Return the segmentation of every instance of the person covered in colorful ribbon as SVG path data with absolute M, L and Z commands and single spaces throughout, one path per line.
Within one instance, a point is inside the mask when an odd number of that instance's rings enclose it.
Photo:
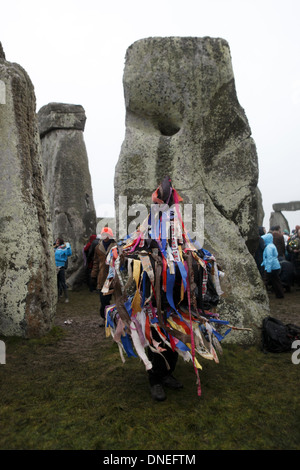
M 111 248 L 106 258 L 106 262 L 109 266 L 108 283 L 113 279 L 115 303 L 106 307 L 106 336 L 112 336 L 119 348 L 121 359 L 125 362 L 124 353 L 129 357 L 139 357 L 143 362 L 148 375 L 151 393 L 154 400 L 163 401 L 166 397 L 164 386 L 180 390 L 183 386 L 173 375 L 179 355 L 186 361 L 192 361 L 197 379 L 198 395 L 202 395 L 198 370 L 202 368 L 195 354 L 218 363 L 217 351 L 221 352 L 220 340 L 234 328 L 226 321 L 222 321 L 214 310 L 222 293 L 219 281 L 219 270 L 214 256 L 207 251 L 194 245 L 185 229 L 179 210 L 179 204 L 182 200 L 167 176 L 152 196 L 153 203 L 158 205 L 158 210 L 151 212 L 137 230 Z M 226 331 L 222 334 L 217 330 L 225 324 Z

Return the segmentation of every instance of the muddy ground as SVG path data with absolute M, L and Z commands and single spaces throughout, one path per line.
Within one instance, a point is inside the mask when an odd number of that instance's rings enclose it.
M 99 326 L 99 309 L 100 303 L 99 296 L 96 292 L 90 293 L 87 288 L 76 292 L 69 292 L 70 302 L 66 304 L 61 300 L 58 305 L 55 321 L 55 325 L 60 326 L 66 333 L 61 341 L 57 344 L 56 354 L 61 355 L 66 351 L 70 354 L 76 355 L 76 360 L 85 361 L 93 354 L 93 350 L 97 349 L 97 345 L 102 348 L 109 348 L 113 342 L 112 338 L 105 339 L 105 329 Z M 277 299 L 273 293 L 269 291 L 270 307 L 270 315 L 280 320 L 286 324 L 291 323 L 300 326 L 300 289 L 295 287 L 289 293 L 285 293 L 284 299 Z

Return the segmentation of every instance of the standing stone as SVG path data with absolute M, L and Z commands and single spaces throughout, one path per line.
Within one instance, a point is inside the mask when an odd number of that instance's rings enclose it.
M 271 212 L 269 220 L 269 227 L 280 226 L 281 231 L 288 230 L 289 234 L 290 232 L 290 230 L 289 225 L 287 220 L 284 216 L 280 211 L 274 211 L 276 212 Z
M 72 289 L 80 286 L 85 281 L 85 270 L 83 260 L 83 247 L 86 243 L 90 235 L 95 234 L 96 226 L 96 216 L 93 199 L 90 173 L 86 148 L 83 136 L 86 118 L 85 112 L 82 106 L 78 105 L 58 103 L 50 103 L 39 110 L 38 115 L 39 129 L 42 148 L 42 154 L 46 186 L 49 195 L 53 233 L 55 238 L 60 237 L 70 242 L 73 254 L 69 259 L 66 274 L 67 284 Z
M 268 298 L 252 255 L 256 248 L 258 211 L 260 203 L 257 189 L 258 167 L 256 148 L 245 113 L 237 100 L 229 46 L 224 39 L 171 37 L 167 38 L 150 38 L 137 41 L 127 49 L 123 80 L 126 110 L 126 131 L 115 173 L 115 201 L 118 231 L 120 220 L 124 220 L 122 210 L 119 205 L 120 196 L 127 196 L 127 209 L 135 203 L 151 205 L 151 195 L 166 175 L 170 175 L 173 185 L 182 197 L 185 204 L 192 203 L 194 211 L 197 204 L 204 204 L 204 247 L 213 253 L 225 274 L 222 284 L 224 294 L 218 310 L 235 325 L 253 328 L 250 333 L 234 333 L 229 340 L 251 344 L 259 338 L 262 318 L 269 313 Z
M 6 336 L 38 337 L 50 330 L 55 313 L 57 296 L 56 274 L 52 244 L 52 236 L 48 201 L 44 186 L 39 136 L 36 115 L 36 103 L 33 85 L 26 71 L 18 64 L 7 62 L 1 45 L 0 50 L 0 82 L 5 93 L 0 104 L 0 184 L 1 188 L 0 245 L 0 334 Z
M 258 227 L 261 227 L 263 224 L 264 219 L 265 215 L 263 207 L 263 204 L 262 195 L 260 190 L 257 186 L 256 191 L 256 202 L 257 200 L 256 216 L 257 218 L 256 223 Z
M 280 226 L 282 231 L 287 229 L 289 233 L 290 232 L 290 228 L 287 220 L 283 214 L 282 215 L 282 211 L 299 211 L 300 209 L 300 201 L 289 201 L 291 202 L 283 203 L 276 203 L 272 205 L 274 212 L 271 212 L 269 221 L 269 225 L 270 227 L 278 225 Z

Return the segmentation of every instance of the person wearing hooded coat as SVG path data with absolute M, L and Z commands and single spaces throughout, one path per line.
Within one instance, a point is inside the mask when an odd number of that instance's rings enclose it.
M 262 265 L 265 271 L 267 283 L 271 285 L 277 298 L 283 298 L 284 294 L 283 287 L 279 276 L 281 267 L 278 258 L 278 252 L 276 247 L 273 242 L 273 236 L 270 232 L 262 236 L 262 238 L 265 242 L 265 246 L 263 254 L 263 260 Z

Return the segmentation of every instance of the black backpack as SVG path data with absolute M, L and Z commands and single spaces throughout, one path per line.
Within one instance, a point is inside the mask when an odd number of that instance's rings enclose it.
M 292 350 L 292 345 L 293 341 L 300 338 L 300 329 L 297 325 L 289 324 L 286 325 L 278 319 L 269 316 L 263 319 L 262 332 L 262 348 L 264 352 L 269 352 L 278 353 Z

